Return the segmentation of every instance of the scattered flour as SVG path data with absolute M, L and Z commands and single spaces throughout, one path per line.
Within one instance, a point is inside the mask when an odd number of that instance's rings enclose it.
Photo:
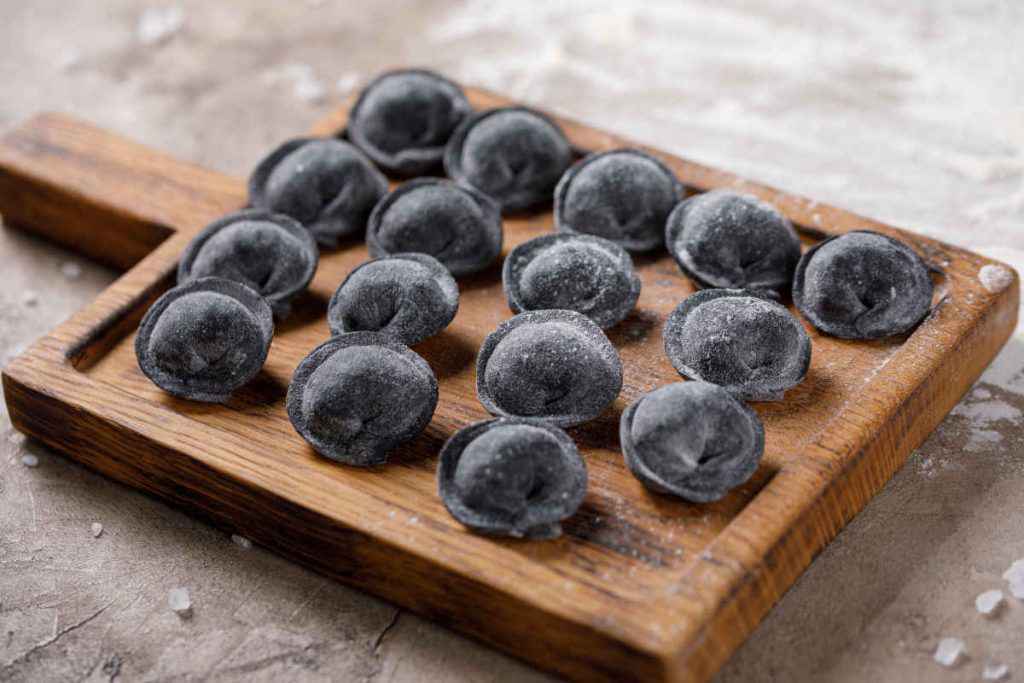
M 156 45 L 169 39 L 182 30 L 185 24 L 185 12 L 180 6 L 149 7 L 139 17 L 136 30 L 136 37 L 143 45 Z
M 1004 214 L 1018 214 L 1024 211 L 1024 183 L 1020 188 L 1014 192 L 977 205 L 968 210 L 968 214 L 979 223 L 993 220 Z
M 984 616 L 993 616 L 997 613 L 1004 602 L 1004 593 L 1000 590 L 996 589 L 983 592 L 976 597 L 975 604 L 977 611 Z
M 64 261 L 61 265 L 60 269 L 63 276 L 69 280 L 76 280 L 81 276 L 82 270 L 80 265 L 72 261 Z
M 268 72 L 268 79 L 273 83 L 287 83 L 291 84 L 293 94 L 298 99 L 310 104 L 317 104 L 323 102 L 327 95 L 327 89 L 317 76 L 312 66 L 308 64 L 295 62 L 283 65 Z
M 179 587 L 170 590 L 168 594 L 168 604 L 171 609 L 183 619 L 189 619 L 192 615 L 192 604 L 188 589 Z
M 69 71 L 75 68 L 82 60 L 82 54 L 73 48 L 67 48 L 58 55 L 56 62 L 57 67 L 62 71 Z
M 939 643 L 934 654 L 934 660 L 939 664 L 945 667 L 954 667 L 960 662 L 965 652 L 965 645 L 964 641 L 958 638 L 948 637 L 942 639 Z
M 1002 434 L 993 428 L 998 422 L 1005 421 L 1017 423 L 1024 419 L 1024 413 L 1014 406 L 998 398 L 993 398 L 990 391 L 979 386 L 951 411 L 951 414 L 967 418 L 969 422 L 968 440 L 964 449 L 972 452 L 983 451 L 1003 440 Z
M 1014 277 L 1012 271 L 1000 265 L 986 264 L 979 270 L 978 279 L 986 290 L 992 293 L 996 293 L 1002 291 L 1012 283 Z
M 91 523 L 91 532 L 94 538 L 98 538 L 103 532 L 103 525 L 97 522 Z
M 238 534 L 234 534 L 230 537 L 234 544 L 245 550 L 249 550 L 252 546 L 252 542 L 247 538 Z
M 997 681 L 1005 679 L 1009 673 L 1009 669 L 1007 665 L 993 662 L 989 662 L 985 664 L 982 673 L 983 680 L 992 681 Z
M 359 74 L 354 72 L 349 72 L 341 76 L 336 80 L 335 87 L 340 94 L 347 94 L 353 91 L 359 85 L 361 78 Z

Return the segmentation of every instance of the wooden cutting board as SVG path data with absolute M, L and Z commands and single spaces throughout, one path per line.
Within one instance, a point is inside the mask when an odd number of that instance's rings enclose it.
M 984 257 L 654 150 L 693 192 L 725 186 L 759 195 L 775 204 L 798 226 L 806 243 L 863 227 L 895 236 L 912 245 L 937 271 L 933 313 L 908 338 L 856 343 L 812 334 L 813 356 L 809 377 L 782 402 L 754 404 L 767 426 L 766 455 L 754 479 L 715 504 L 694 505 L 649 493 L 628 473 L 618 449 L 618 419 L 624 407 L 645 392 L 679 379 L 663 353 L 661 327 L 669 311 L 694 288 L 665 253 L 636 259 L 644 287 L 635 313 L 608 333 L 624 359 L 625 383 L 619 399 L 600 419 L 570 431 L 590 468 L 590 487 L 582 509 L 566 523 L 564 538 L 551 542 L 497 540 L 469 534 L 447 514 L 435 492 L 436 455 L 447 436 L 487 415 L 474 396 L 474 356 L 485 335 L 511 314 L 501 293 L 499 266 L 461 282 L 462 306 L 449 330 L 415 347 L 440 378 L 440 404 L 429 428 L 378 471 L 353 470 L 318 457 L 293 430 L 285 414 L 284 397 L 294 367 L 329 334 L 324 315 L 328 299 L 348 271 L 368 257 L 362 243 L 324 254 L 310 292 L 278 328 L 265 370 L 226 406 L 191 403 L 165 395 L 139 372 L 133 350 L 134 331 L 147 306 L 171 284 L 178 256 L 191 237 L 208 222 L 245 203 L 244 183 L 170 158 L 65 116 L 43 115 L 8 133 L 0 144 L 0 211 L 7 225 L 39 234 L 126 272 L 91 304 L 9 364 L 2 379 L 13 426 L 75 460 L 332 577 L 369 591 L 548 670 L 578 680 L 706 680 L 715 672 L 837 531 L 864 506 L 965 393 L 1007 339 L 1016 324 L 1019 294 L 1016 273 L 992 292 L 978 280 Z M 616 136 L 556 116 L 581 150 L 602 150 L 631 144 Z M 506 220 L 505 250 L 552 229 L 552 216 L 545 214 Z M 333 134 L 345 128 L 345 109 L 316 126 L 316 134 Z M 468 90 L 477 109 L 508 103 L 481 90 Z

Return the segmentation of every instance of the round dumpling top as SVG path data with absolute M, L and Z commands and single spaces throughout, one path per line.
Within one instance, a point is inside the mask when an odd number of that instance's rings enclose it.
M 789 289 L 795 267 L 800 258 L 800 240 L 791 223 L 772 205 L 753 196 L 725 190 L 714 190 L 688 199 L 677 206 L 668 219 L 665 236 L 668 249 L 683 272 L 702 287 L 762 290 L 778 295 Z
M 756 413 L 720 386 L 703 382 L 680 382 L 662 387 L 643 396 L 624 411 L 620 421 L 620 439 L 626 464 L 637 479 L 656 492 L 672 494 L 691 502 L 702 503 L 718 500 L 730 490 L 747 481 L 756 470 L 764 451 L 765 436 L 763 426 Z
M 909 332 L 927 315 L 931 307 L 933 287 L 927 267 L 917 253 L 900 241 L 878 233 L 867 231 L 855 231 L 826 240 L 814 246 L 802 257 L 796 271 L 793 288 L 794 304 L 815 328 L 829 335 L 851 339 L 877 339 Z
M 190 281 L 171 289 L 154 302 L 141 321 L 135 342 L 136 358 L 143 373 L 160 388 L 177 397 L 204 402 L 225 402 L 232 393 L 255 377 L 265 362 L 273 335 L 273 318 L 271 309 L 259 294 L 241 283 L 221 278 L 209 277 Z
M 576 163 L 563 175 L 556 188 L 554 209 L 556 226 L 559 232 L 592 234 L 615 242 L 627 250 L 637 252 L 649 251 L 662 246 L 667 218 L 684 194 L 684 189 L 670 169 L 653 156 L 636 149 L 617 149 L 589 155 Z
M 448 176 L 460 183 L 474 188 L 486 194 L 498 203 L 504 213 L 525 211 L 551 201 L 553 191 L 561 175 L 572 161 L 573 151 L 565 135 L 553 120 L 537 111 L 521 107 L 509 107 L 481 112 L 466 118 L 454 133 L 445 151 L 444 163 Z
M 362 264 L 352 271 L 340 285 L 331 299 L 327 313 L 329 327 L 334 335 L 358 331 L 377 331 L 390 335 L 406 345 L 413 345 L 443 330 L 453 319 L 458 309 L 459 291 L 456 283 L 447 269 L 436 259 L 426 254 L 408 253 L 372 260 Z
M 621 321 L 632 311 L 640 294 L 641 281 L 635 273 L 630 255 L 614 242 L 590 235 L 551 234 L 537 237 L 519 245 L 505 258 L 503 269 L 503 286 L 511 309 L 517 313 L 530 310 L 559 309 L 573 310 L 585 315 L 601 328 L 609 328 Z
M 179 261 L 177 276 L 179 284 L 203 277 L 219 277 L 239 282 L 258 292 L 268 303 L 278 318 L 288 315 L 292 299 L 309 285 L 318 265 L 319 251 L 310 233 L 290 217 L 261 210 L 247 210 L 229 214 L 209 225 L 190 242 Z
M 440 169 L 445 146 L 457 126 L 472 110 L 460 86 L 429 70 L 411 69 L 392 71 L 381 75 L 363 89 L 350 113 L 347 130 L 350 140 L 381 168 L 390 173 L 401 176 L 421 175 Z
M 296 430 L 321 455 L 344 464 L 367 467 L 384 464 L 395 447 L 418 436 L 431 420 L 438 400 L 437 380 L 426 361 L 390 336 L 376 332 L 353 332 L 330 339 L 313 350 L 298 366 L 288 390 L 286 404 L 289 417 Z
M 477 358 L 477 391 L 480 402 L 491 413 L 499 416 L 533 418 L 561 427 L 580 424 L 596 417 L 615 400 L 621 388 L 623 377 L 622 364 L 617 352 L 600 328 L 582 314 L 567 310 L 543 310 L 523 313 L 505 321 L 485 339 Z
M 784 392 L 800 383 L 810 368 L 811 342 L 802 325 L 786 308 L 761 293 L 742 290 L 708 289 L 689 296 L 670 315 L 664 327 L 665 350 L 674 367 L 684 377 L 720 385 L 737 397 L 748 400 L 782 400 Z
M 560 522 L 575 513 L 584 498 L 587 482 L 587 468 L 571 438 L 559 428 L 529 420 L 503 418 L 473 424 L 459 431 L 449 439 L 441 451 L 438 472 L 438 486 L 441 499 L 453 517 L 475 531 L 486 534 L 539 539 L 555 538 L 561 534 Z
M 456 277 L 478 272 L 492 265 L 500 256 L 503 234 L 500 212 L 496 204 L 483 194 L 442 179 L 419 179 L 405 183 L 386 196 L 375 208 L 369 220 L 367 243 L 371 256 L 376 257 L 412 252 L 429 254 L 442 263 Z
M 360 236 L 364 233 L 370 212 L 388 189 L 387 180 L 355 146 L 341 140 L 300 138 L 285 142 L 261 161 L 249 179 L 249 200 L 253 207 L 285 214 L 297 220 L 311 232 L 320 245 L 337 248 L 341 239 Z

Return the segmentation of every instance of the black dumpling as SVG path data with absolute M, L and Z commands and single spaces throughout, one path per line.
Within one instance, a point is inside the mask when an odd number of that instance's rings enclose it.
M 301 138 L 285 142 L 261 161 L 249 179 L 249 201 L 252 206 L 288 215 L 306 227 L 321 245 L 333 248 L 343 239 L 363 235 L 371 210 L 388 189 L 387 180 L 355 146 L 337 139 Z
M 381 168 L 394 175 L 403 176 L 420 175 L 440 170 L 445 146 L 457 126 L 472 110 L 460 87 L 437 73 L 426 70 L 411 69 L 388 72 L 375 79 L 363 89 L 350 113 L 347 133 L 350 140 Z
M 622 364 L 617 352 L 600 328 L 582 314 L 567 310 L 543 310 L 523 313 L 501 323 L 497 329 L 486 337 L 477 357 L 477 391 L 480 402 L 494 416 L 533 418 L 558 426 L 570 426 L 580 424 L 596 417 L 615 400 L 621 388 L 623 377 Z
M 933 288 L 928 269 L 917 253 L 900 241 L 872 231 L 855 231 L 820 242 L 812 248 L 800 259 L 794 279 L 793 290 L 794 303 L 807 320 L 817 329 L 832 336 L 851 339 L 877 339 L 908 332 L 924 319 L 931 307 Z
M 503 418 L 473 424 L 454 434 L 442 448 L 438 470 L 438 488 L 441 499 L 452 516 L 472 530 L 485 534 L 537 539 L 557 538 L 561 533 L 561 521 L 573 515 L 583 501 L 587 484 L 587 468 L 571 438 L 559 428 L 529 420 Z
M 330 329 L 334 335 L 358 331 L 377 331 L 388 334 L 407 345 L 413 345 L 443 330 L 453 319 L 458 309 L 459 293 L 457 284 L 447 269 L 436 258 L 420 253 L 406 253 L 372 260 L 360 265 L 351 272 L 337 289 L 328 306 L 327 317 Z
M 402 253 L 415 252 L 429 254 L 441 262 L 457 277 L 481 271 L 493 264 L 500 257 L 503 235 L 500 211 L 495 203 L 481 193 L 446 180 L 425 178 L 406 182 L 382 199 L 374 209 L 369 220 L 367 243 L 370 255 L 377 258 Z
M 560 232 L 593 234 L 610 240 L 633 252 L 649 251 L 662 246 L 666 219 L 684 195 L 684 189 L 670 169 L 653 156 L 636 149 L 618 149 L 589 155 L 576 163 L 561 177 L 554 194 L 554 211 L 556 226 Z
M 684 377 L 720 385 L 739 398 L 758 401 L 781 400 L 785 392 L 803 381 L 810 365 L 811 342 L 803 326 L 785 307 L 759 292 L 745 290 L 707 289 L 688 296 L 670 315 L 664 327 L 665 350 L 674 367 Z
M 445 151 L 444 162 L 447 175 L 461 184 L 470 186 L 493 198 L 505 213 L 525 211 L 551 201 L 553 191 L 561 175 L 572 161 L 573 153 L 569 142 L 557 124 L 544 114 L 524 107 L 511 107 L 486 111 L 467 117 L 454 133 Z
M 319 254 L 315 241 L 307 230 L 290 217 L 261 210 L 247 210 L 229 214 L 209 225 L 188 244 L 179 262 L 177 277 L 179 284 L 203 277 L 220 277 L 240 282 L 258 292 L 268 302 L 277 318 L 283 318 L 289 313 L 292 299 L 307 287 L 317 269 Z
M 289 417 L 296 430 L 320 454 L 332 460 L 350 465 L 367 467 L 384 464 L 390 452 L 400 444 L 417 437 L 430 422 L 438 400 L 438 387 L 436 378 L 426 361 L 411 350 L 388 335 L 376 332 L 354 332 L 335 337 L 315 348 L 297 367 L 288 390 L 286 404 Z
M 706 382 L 679 382 L 662 387 L 641 397 L 623 412 L 620 422 L 620 440 L 626 464 L 637 479 L 653 491 L 676 495 L 690 502 L 703 503 L 718 500 L 730 490 L 746 482 L 755 472 L 763 454 L 765 439 L 764 428 L 756 413 L 721 387 Z
M 233 392 L 254 378 L 263 367 L 272 340 L 274 328 L 271 308 L 257 292 L 238 282 L 221 278 L 209 277 L 194 280 L 171 289 L 154 302 L 141 321 L 135 342 L 137 360 L 143 373 L 158 386 L 172 395 L 191 400 L 207 402 L 225 402 Z
M 715 190 L 686 199 L 678 205 L 668 219 L 665 233 L 666 245 L 682 271 L 702 287 L 764 290 L 778 295 L 788 290 L 800 255 L 800 240 L 789 220 L 772 205 L 753 196 L 726 190 Z
M 641 281 L 635 273 L 630 255 L 614 242 L 590 235 L 552 234 L 538 237 L 521 244 L 511 251 L 503 263 L 503 286 L 511 309 L 517 313 L 530 310 L 561 309 L 573 310 L 585 315 L 601 328 L 612 327 L 626 317 L 635 305 L 641 291 Z

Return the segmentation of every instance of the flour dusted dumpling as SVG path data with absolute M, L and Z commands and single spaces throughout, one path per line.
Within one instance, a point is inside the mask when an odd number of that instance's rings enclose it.
M 559 428 L 529 420 L 502 418 L 473 424 L 461 430 L 450 438 L 441 451 L 438 472 L 438 485 L 440 497 L 453 517 L 478 533 L 538 539 L 555 538 L 561 534 L 560 522 L 575 513 L 584 498 L 587 482 L 587 468 L 571 438 Z
M 809 250 L 800 261 L 795 276 L 793 290 L 794 303 L 812 325 L 826 334 L 849 339 L 876 339 L 909 332 L 927 315 L 931 307 L 933 285 L 926 266 L 917 253 L 898 240 L 871 231 L 855 231 L 821 242 Z
M 453 275 L 457 277 L 481 271 L 493 264 L 500 256 L 503 234 L 500 212 L 496 204 L 483 194 L 442 179 L 419 179 L 404 183 L 379 202 L 370 217 L 367 240 L 370 256 L 379 257 L 410 252 L 428 253 L 446 266 Z
M 140 368 L 147 377 L 168 393 L 186 399 L 207 402 L 226 402 L 233 392 L 253 379 L 263 367 L 272 340 L 274 328 L 271 308 L 257 292 L 238 282 L 221 278 L 209 277 L 191 281 L 171 289 L 154 302 L 141 321 L 135 342 L 135 351 Z
M 614 242 L 590 235 L 550 234 L 532 239 L 514 248 L 505 259 L 503 270 L 503 286 L 511 309 L 517 313 L 530 310 L 557 309 L 573 310 L 585 315 L 601 328 L 609 328 L 621 321 L 632 311 L 640 294 L 641 281 L 635 273 L 630 255 Z
M 800 258 L 800 241 L 791 223 L 772 205 L 753 196 L 726 190 L 715 190 L 686 199 L 671 213 L 666 226 L 666 245 L 682 271 L 701 287 L 763 290 L 778 296 L 790 288 L 794 269 Z
M 319 254 L 315 241 L 307 230 L 290 217 L 261 210 L 247 210 L 229 214 L 209 225 L 190 242 L 180 259 L 177 274 L 178 284 L 205 277 L 221 277 L 242 283 L 258 292 L 269 304 L 279 319 L 288 315 L 292 299 L 307 287 L 317 269 Z
M 285 142 L 261 161 L 249 179 L 249 199 L 253 207 L 285 214 L 297 220 L 313 234 L 319 244 L 328 247 L 337 247 L 342 239 L 363 236 L 367 220 L 374 206 L 387 191 L 387 180 L 355 146 L 337 139 L 300 138 Z
M 649 251 L 662 245 L 667 218 L 684 194 L 684 189 L 670 169 L 653 156 L 636 149 L 618 149 L 589 155 L 576 163 L 562 176 L 555 191 L 554 209 L 556 226 L 560 232 L 590 234 L 610 240 L 633 252 Z
M 437 380 L 427 362 L 407 347 L 388 335 L 377 332 L 354 332 L 335 337 L 315 348 L 297 367 L 289 387 L 286 402 L 288 415 L 295 429 L 321 455 L 344 464 L 367 467 L 384 464 L 390 452 L 400 444 L 417 437 L 430 422 L 438 400 Z
M 377 331 L 388 334 L 407 345 L 413 345 L 443 330 L 453 319 L 458 309 L 459 291 L 455 281 L 447 269 L 433 257 L 419 253 L 406 253 L 372 260 L 362 264 L 352 271 L 337 289 L 329 304 L 327 313 L 328 323 L 333 334 L 360 331 Z
M 785 392 L 803 381 L 810 364 L 811 342 L 801 323 L 784 307 L 763 294 L 742 290 L 710 289 L 700 291 L 686 298 L 670 315 L 664 327 L 665 351 L 676 370 L 685 377 L 717 384 L 740 398 L 757 401 L 781 400 Z
M 349 139 L 386 172 L 401 176 L 415 176 L 440 170 L 445 146 L 457 126 L 472 110 L 460 86 L 432 71 L 419 69 L 388 71 L 364 87 L 351 111 L 347 128 Z
M 616 350 L 599 327 L 582 314 L 567 310 L 542 310 L 523 313 L 505 321 L 485 339 L 477 358 L 477 392 L 480 401 L 489 412 L 499 416 L 535 418 L 554 425 L 565 426 L 580 424 L 596 417 L 615 400 L 622 386 L 623 374 L 621 361 Z
M 756 470 L 764 451 L 764 429 L 758 415 L 720 386 L 704 382 L 690 381 L 664 386 L 643 396 L 624 411 L 620 421 L 620 440 L 625 460 L 631 472 L 647 487 L 657 492 L 673 494 L 691 502 L 703 503 L 718 500 L 730 490 L 747 481 Z
M 510 107 L 481 112 L 467 118 L 454 133 L 446 148 L 444 162 L 448 176 L 459 183 L 473 188 L 489 196 L 500 206 L 503 213 L 524 211 L 552 201 L 554 188 L 562 174 L 572 161 L 573 153 L 569 142 L 557 124 L 544 114 L 525 107 Z

